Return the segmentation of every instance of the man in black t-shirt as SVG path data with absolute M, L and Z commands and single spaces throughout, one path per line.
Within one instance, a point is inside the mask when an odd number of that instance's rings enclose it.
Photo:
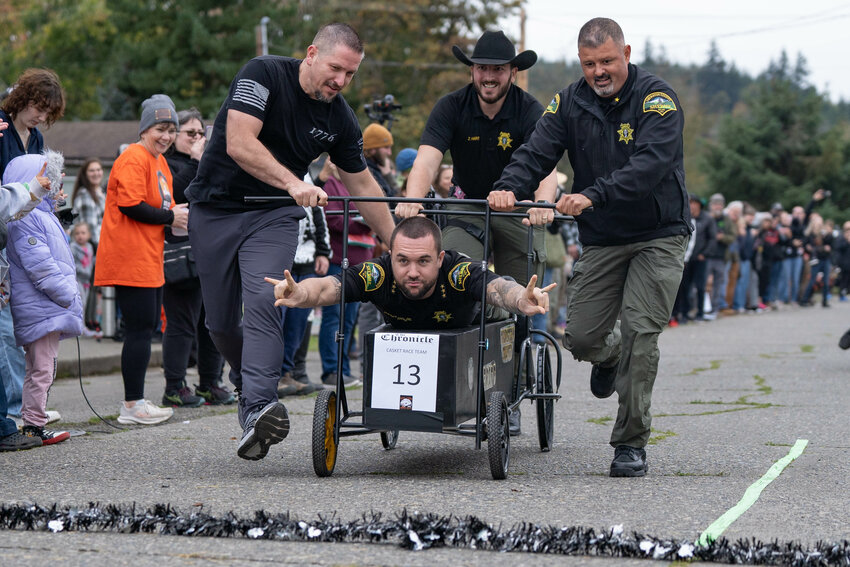
M 442 250 L 440 228 L 432 221 L 423 217 L 414 217 L 401 221 L 392 234 L 389 252 L 380 257 L 349 268 L 346 273 L 346 302 L 372 302 L 380 309 L 386 323 L 400 329 L 442 329 L 463 327 L 471 324 L 480 310 L 479 301 L 486 281 L 486 301 L 514 313 L 530 316 L 548 311 L 548 292 L 555 284 L 542 289 L 534 286 L 537 276 L 532 277 L 526 287 L 487 270 L 482 271 L 479 263 L 458 252 Z M 284 281 L 266 277 L 267 282 L 274 284 L 275 306 L 312 307 L 332 304 L 340 300 L 342 274 L 306 280 L 296 283 L 286 270 Z
M 471 83 L 462 89 L 450 93 L 439 100 L 429 116 L 407 185 L 407 196 L 413 198 L 425 197 L 447 150 L 451 152 L 454 170 L 452 182 L 455 196 L 472 199 L 488 199 L 493 186 L 515 151 L 529 138 L 544 110 L 542 105 L 532 96 L 514 84 L 518 72 L 531 67 L 538 57 L 532 50 L 517 54 L 513 45 L 503 32 L 486 31 L 479 39 L 470 58 L 455 45 L 452 51 L 460 61 L 471 67 Z M 512 277 L 522 284 L 527 283 L 527 230 L 518 218 L 493 217 L 491 221 L 489 250 L 493 253 L 496 271 Z M 449 219 L 443 233 L 446 248 L 458 250 L 477 260 L 483 256 L 483 218 L 464 216 Z M 546 259 L 542 226 L 553 219 L 552 209 L 532 208 L 529 221 L 534 225 L 534 272 L 541 278 Z M 554 202 L 557 186 L 554 169 L 533 192 L 536 201 Z M 398 217 L 418 216 L 423 207 L 417 203 L 403 203 L 396 206 L 395 212 Z
M 201 284 L 210 335 L 231 367 L 230 379 L 239 394 L 238 416 L 244 432 L 236 454 L 247 460 L 263 459 L 270 446 L 287 437 L 289 426 L 287 410 L 276 398 L 283 351 L 279 312 L 273 305 L 271 289 L 263 283 L 263 277 L 279 277 L 291 266 L 297 244 L 298 224 L 306 206 L 326 205 L 328 197 L 322 189 L 303 181 L 309 164 L 322 153 L 327 151 L 340 172 L 341 179 L 353 195 L 381 197 L 382 193 L 367 169 L 362 156 L 362 138 L 355 114 L 339 93 L 351 80 L 363 59 L 363 45 L 357 33 L 347 24 L 330 24 L 319 29 L 303 60 L 268 55 L 250 60 L 236 75 L 214 124 L 213 131 L 195 178 L 185 192 L 191 206 L 189 232 Z M 384 203 L 362 203 L 359 209 L 371 227 L 383 238 L 389 238 L 394 223 Z M 245 197 L 272 197 L 289 195 L 296 203 L 277 200 L 246 202 Z

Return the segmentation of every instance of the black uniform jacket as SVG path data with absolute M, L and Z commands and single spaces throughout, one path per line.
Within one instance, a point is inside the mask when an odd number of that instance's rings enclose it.
M 528 142 L 518 149 L 493 190 L 513 190 L 520 199 L 532 199 L 528 188 L 535 187 L 555 166 L 566 150 L 574 172 L 573 193 L 582 193 L 592 201 L 594 210 L 582 212 L 577 218 L 582 245 L 619 245 L 675 235 L 687 235 L 691 230 L 689 208 L 684 176 L 682 135 L 684 118 L 677 96 L 666 82 L 634 65 L 629 65 L 629 77 L 618 95 L 607 100 L 598 97 L 583 78 L 557 93 L 544 112 Z

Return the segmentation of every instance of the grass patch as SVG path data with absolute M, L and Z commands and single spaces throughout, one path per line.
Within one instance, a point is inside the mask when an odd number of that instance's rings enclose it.
M 752 393 L 740 396 L 738 399 L 732 402 L 728 402 L 713 400 L 708 401 L 698 400 L 694 400 L 687 403 L 694 405 L 732 405 L 745 406 L 747 407 L 707 412 L 702 412 L 698 414 L 661 414 L 656 417 L 666 416 L 667 417 L 675 415 L 679 416 L 686 415 L 709 415 L 734 411 L 739 411 L 745 409 L 761 409 L 769 407 L 775 407 L 774 404 L 768 403 L 751 402 L 750 398 L 755 395 L 768 395 L 773 392 L 772 388 L 767 384 L 766 379 L 758 375 L 754 375 L 753 378 L 755 382 L 757 393 Z
M 812 345 L 801 345 L 800 347 L 802 352 L 805 353 L 810 353 L 814 351 L 814 346 Z
M 605 425 L 612 421 L 614 419 L 610 416 L 604 416 L 606 417 L 595 418 L 591 418 L 587 420 L 588 423 L 592 423 L 600 425 Z
M 678 435 L 673 431 L 656 430 L 652 427 L 651 432 L 656 434 L 655 435 L 651 435 L 647 443 L 649 445 L 656 445 L 657 443 L 666 439 Z
M 97 416 L 93 416 L 88 419 L 87 423 L 90 425 L 96 425 L 102 423 L 101 419 Z M 103 416 L 104 420 L 117 420 L 120 414 L 112 414 Z
M 749 403 L 742 406 L 727 409 L 694 413 L 667 413 L 655 414 L 652 416 L 656 418 L 665 417 L 690 417 L 697 416 L 716 415 L 741 411 L 745 411 L 753 409 L 763 409 L 773 407 L 782 407 L 781 405 L 768 403 Z
M 701 367 L 695 368 L 688 373 L 684 374 L 687 376 L 691 376 L 696 375 L 702 372 L 719 369 L 722 361 L 720 360 L 713 360 L 709 362 L 709 367 Z

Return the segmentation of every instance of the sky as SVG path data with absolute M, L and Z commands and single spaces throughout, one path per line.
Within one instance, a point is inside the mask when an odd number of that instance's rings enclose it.
M 601 8 L 567 0 L 526 0 L 526 48 L 535 50 L 543 60 L 576 62 L 576 43 L 578 30 L 588 19 L 601 16 L 615 19 L 623 29 L 626 42 L 632 46 L 632 62 L 639 63 L 644 59 L 646 41 L 650 40 L 656 53 L 662 46 L 669 61 L 685 64 L 706 62 L 711 41 L 715 40 L 723 59 L 754 77 L 766 70 L 771 60 L 777 60 L 784 48 L 793 64 L 799 52 L 806 58 L 809 71 L 809 82 L 834 102 L 842 99 L 850 103 L 850 59 L 845 52 L 850 24 L 850 2 L 835 0 L 790 1 L 786 0 L 715 0 L 711 2 L 665 2 L 655 3 L 620 0 L 607 0 Z M 519 17 L 504 21 L 504 29 L 514 37 L 519 38 Z

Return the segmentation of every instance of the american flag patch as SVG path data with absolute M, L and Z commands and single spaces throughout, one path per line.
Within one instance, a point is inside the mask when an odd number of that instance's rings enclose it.
M 264 112 L 269 93 L 269 90 L 265 87 L 255 81 L 248 79 L 241 79 L 237 81 L 232 100 L 244 103 L 255 107 Z

